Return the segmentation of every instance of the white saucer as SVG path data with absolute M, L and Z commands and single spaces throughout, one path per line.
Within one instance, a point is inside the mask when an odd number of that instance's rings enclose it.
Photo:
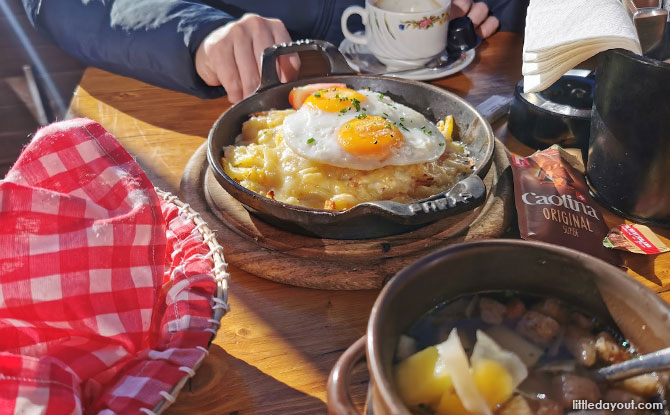
M 356 44 L 345 38 L 339 46 L 340 51 L 348 62 L 352 69 L 362 73 L 387 75 L 387 76 L 413 80 L 432 80 L 442 78 L 453 74 L 459 72 L 468 66 L 474 59 L 476 53 L 474 49 L 468 50 L 450 64 L 438 69 L 418 68 L 411 70 L 405 70 L 388 67 L 382 63 L 371 53 L 366 45 Z M 393 72 L 402 70 L 401 73 L 393 74 Z M 356 34 L 361 34 L 364 32 L 359 32 Z

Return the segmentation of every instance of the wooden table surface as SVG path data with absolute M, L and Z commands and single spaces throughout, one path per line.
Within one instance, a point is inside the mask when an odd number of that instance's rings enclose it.
M 232 310 L 224 319 L 207 358 L 190 385 L 182 391 L 176 403 L 167 410 L 166 414 L 240 414 L 317 414 L 326 412 L 326 381 L 331 367 L 342 352 L 364 333 L 369 313 L 378 291 L 339 292 L 302 289 L 267 281 L 231 267 L 230 301 Z M 182 172 L 190 156 L 206 139 L 208 131 L 218 116 L 231 105 L 226 99 L 204 100 L 162 89 L 90 67 L 86 72 L 72 100 L 70 117 L 88 117 L 99 122 L 121 141 L 127 150 L 135 156 L 155 185 L 178 194 Z M 512 96 L 514 87 L 521 77 L 522 37 L 509 33 L 498 33 L 480 45 L 474 62 L 462 72 L 433 83 L 454 92 L 477 105 L 493 94 Z M 630 274 L 670 302 L 670 254 L 656 256 L 624 255 Z M 498 137 L 514 152 L 525 155 L 533 151 L 508 135 L 504 121 L 493 125 Z M 366 375 L 360 372 L 353 386 L 354 400 L 362 407 L 366 390 Z M 304 56 L 303 73 L 313 73 L 322 66 L 315 56 Z M 622 220 L 606 213 L 609 224 L 619 224 Z

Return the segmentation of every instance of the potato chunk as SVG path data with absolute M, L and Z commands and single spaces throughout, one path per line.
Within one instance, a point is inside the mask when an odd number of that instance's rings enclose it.
M 442 394 L 447 389 L 451 382 L 449 375 L 444 372 L 436 374 L 435 369 L 436 363 L 438 359 L 438 352 L 435 346 L 431 346 L 412 355 L 398 364 L 395 373 L 395 379 L 399 394 L 405 403 L 410 406 L 415 406 L 422 404 L 431 406 L 435 404 L 439 401 Z
M 448 380 L 447 387 L 435 409 L 435 415 L 469 415 L 469 412 L 464 407 L 458 395 L 450 378 Z

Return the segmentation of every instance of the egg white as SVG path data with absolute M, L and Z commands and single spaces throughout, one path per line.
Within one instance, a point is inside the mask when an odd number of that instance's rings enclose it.
M 445 151 L 445 139 L 434 124 L 417 111 L 395 102 L 389 97 L 367 90 L 359 90 L 358 92 L 368 98 L 360 103 L 360 112 L 353 108 L 344 113 L 332 113 L 321 110 L 310 105 L 304 105 L 294 113 L 286 117 L 282 126 L 284 139 L 291 150 L 305 158 L 332 166 L 362 170 L 372 170 L 391 165 L 398 166 L 430 162 L 438 159 Z M 402 145 L 392 149 L 390 156 L 382 159 L 376 159 L 369 156 L 363 156 L 347 152 L 340 145 L 337 138 L 338 132 L 343 125 L 362 114 L 382 116 L 398 127 L 404 138 Z

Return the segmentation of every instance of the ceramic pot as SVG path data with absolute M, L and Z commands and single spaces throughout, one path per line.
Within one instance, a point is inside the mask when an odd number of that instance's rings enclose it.
M 366 356 L 371 380 L 370 391 L 373 415 L 411 415 L 397 394 L 393 378 L 393 361 L 399 336 L 430 309 L 449 299 L 489 291 L 515 290 L 524 293 L 557 298 L 619 330 L 641 353 L 649 353 L 670 346 L 670 307 L 657 295 L 619 269 L 584 253 L 549 244 L 516 240 L 492 240 L 451 246 L 423 258 L 398 273 L 382 290 L 372 309 L 366 335 L 349 348 L 336 363 L 330 375 L 327 392 L 329 413 L 335 415 L 354 415 L 358 413 L 352 403 L 348 390 L 351 371 L 355 364 Z

